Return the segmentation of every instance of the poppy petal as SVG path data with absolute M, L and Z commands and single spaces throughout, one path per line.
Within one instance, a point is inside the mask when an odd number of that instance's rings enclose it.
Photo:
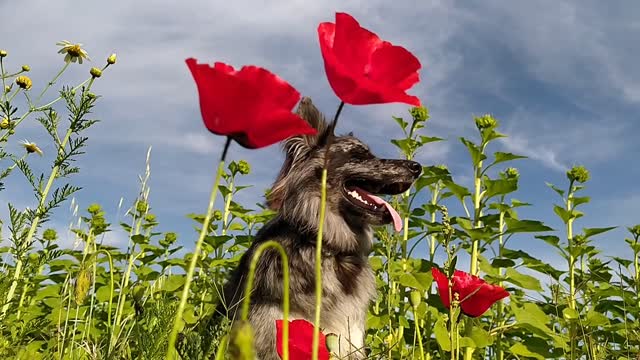
M 369 75 L 372 80 L 384 85 L 394 86 L 405 91 L 419 81 L 419 76 L 417 72 L 421 67 L 419 60 L 411 53 L 403 47 L 389 44 L 380 48 L 373 53 L 371 57 L 370 70 Z
M 433 277 L 437 284 L 440 297 L 443 304 L 446 308 L 450 308 L 449 285 L 449 280 L 445 274 L 441 272 L 437 267 L 432 267 L 432 273 Z
M 313 337 L 314 325 L 306 320 L 294 320 L 289 322 L 289 356 L 290 360 L 307 360 L 311 359 L 313 342 Z M 279 356 L 282 358 L 283 347 L 282 340 L 282 328 L 283 320 L 276 320 L 276 348 Z M 318 358 L 320 360 L 328 360 L 330 354 L 326 347 L 326 336 L 320 331 Z
M 325 22 L 318 25 L 318 35 L 327 77 L 332 88 L 336 94 L 343 102 L 354 105 L 376 104 L 396 102 L 401 102 L 419 106 L 421 102 L 417 97 L 406 94 L 407 90 L 419 81 L 418 69 L 422 68 L 417 58 L 407 50 L 402 47 L 393 45 L 380 39 L 376 34 L 360 26 L 358 22 L 350 15 L 345 13 L 336 13 L 336 23 Z

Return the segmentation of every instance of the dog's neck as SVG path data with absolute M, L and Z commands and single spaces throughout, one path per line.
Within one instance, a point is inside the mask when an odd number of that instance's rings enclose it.
M 363 256 L 367 256 L 371 250 L 373 233 L 371 225 L 358 221 L 348 221 L 338 212 L 327 209 L 323 229 L 323 253 L 330 255 L 343 254 Z M 309 201 L 305 203 L 300 202 L 292 209 L 283 208 L 278 215 L 278 217 L 296 227 L 302 232 L 306 232 L 309 241 L 315 245 L 318 229 L 319 198 L 317 201 Z

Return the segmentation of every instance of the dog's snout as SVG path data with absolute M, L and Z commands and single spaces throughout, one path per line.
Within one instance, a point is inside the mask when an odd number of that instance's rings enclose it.
M 407 168 L 416 176 L 418 176 L 420 175 L 422 171 L 422 167 L 420 163 L 413 161 L 411 161 L 407 160 L 406 163 Z

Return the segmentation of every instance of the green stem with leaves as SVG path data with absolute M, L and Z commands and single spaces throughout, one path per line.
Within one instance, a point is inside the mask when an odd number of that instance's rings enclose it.
M 569 297 L 569 308 L 577 312 L 576 305 L 575 270 L 575 265 L 576 261 L 573 249 L 574 248 L 573 229 L 573 222 L 575 218 L 571 215 L 566 224 L 566 228 L 569 253 L 569 276 L 570 280 Z M 569 333 L 570 341 L 570 358 L 575 360 L 576 352 L 576 340 L 575 338 L 577 334 L 576 328 L 576 324 L 572 321 L 570 325 Z M 570 215 L 573 211 L 574 180 L 572 180 L 569 185 L 569 189 L 565 205 L 565 209 Z
M 46 184 L 40 195 L 40 201 L 37 208 L 37 214 L 33 220 L 24 242 L 29 246 L 33 240 L 33 238 L 38 227 L 41 217 L 41 213 L 44 209 L 48 195 L 50 191 L 54 181 L 57 177 L 61 164 L 56 164 L 52 169 Z M 17 258 L 13 279 L 0 315 L 0 318 L 4 318 L 9 308 L 11 300 L 13 299 L 18 282 L 21 276 L 23 265 L 23 259 Z M 73 126 L 70 126 L 65 135 L 58 149 L 58 156 L 64 156 L 65 149 L 74 130 Z M 85 91 L 81 96 L 85 96 L 89 91 L 94 80 L 92 77 Z
M 167 360 L 172 359 L 172 355 L 175 351 L 174 347 L 182 318 L 189 295 L 190 286 L 193 280 L 195 269 L 205 237 L 207 235 L 220 182 L 224 169 L 225 158 L 231 141 L 231 136 L 227 138 L 217 170 L 215 179 L 212 188 L 206 215 L 202 225 L 202 228 L 193 253 L 186 276 L 185 282 L 176 314 L 174 320 L 172 329 L 169 337 L 166 355 Z

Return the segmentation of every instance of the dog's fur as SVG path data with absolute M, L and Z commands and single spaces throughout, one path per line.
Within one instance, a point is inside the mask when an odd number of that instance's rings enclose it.
M 321 177 L 327 142 L 333 136 L 329 152 L 326 213 L 323 235 L 321 328 L 325 334 L 334 333 L 340 337 L 340 355 L 356 359 L 364 358 L 364 336 L 367 308 L 375 293 L 375 279 L 368 262 L 368 256 L 372 243 L 372 225 L 381 225 L 391 222 L 391 215 L 383 208 L 373 210 L 358 206 L 346 193 L 346 187 L 357 186 L 372 193 L 385 194 L 398 194 L 409 188 L 421 171 L 421 165 L 413 161 L 380 159 L 371 154 L 367 146 L 351 135 L 336 137 L 322 115 L 307 97 L 302 99 L 297 113 L 319 131 L 316 136 L 299 136 L 288 139 L 284 145 L 286 161 L 267 198 L 268 205 L 278 212 L 276 216 L 261 229 L 225 287 L 223 306 L 230 318 L 237 319 L 251 260 L 258 246 L 268 240 L 274 240 L 283 246 L 289 257 L 290 281 L 290 319 L 304 319 L 313 323 L 315 304 L 315 281 L 314 260 L 321 192 Z M 256 353 L 261 360 L 279 360 L 276 350 L 276 319 L 282 319 L 282 263 L 277 251 L 269 249 L 261 257 L 258 263 L 253 291 L 251 295 L 250 321 L 255 332 Z

